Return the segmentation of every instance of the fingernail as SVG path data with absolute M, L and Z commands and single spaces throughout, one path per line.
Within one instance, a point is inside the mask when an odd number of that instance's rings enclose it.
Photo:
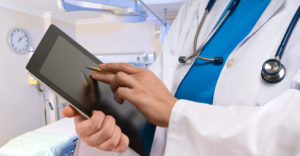
M 95 111 L 96 110 L 92 111 L 92 115 L 93 115 L 97 112 Z
M 92 77 L 95 78 L 101 77 L 100 76 L 100 74 L 98 73 L 92 73 Z
M 99 67 L 101 69 L 106 65 L 104 64 L 100 64 Z

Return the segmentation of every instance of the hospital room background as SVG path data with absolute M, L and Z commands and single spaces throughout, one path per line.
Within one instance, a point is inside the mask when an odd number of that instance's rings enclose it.
M 179 9 L 183 2 L 182 0 L 145 0 L 146 6 L 151 9 L 153 13 L 146 8 L 137 0 L 137 4 L 142 7 L 146 12 L 145 21 L 141 22 L 133 22 L 129 20 L 116 20 L 106 13 L 98 11 L 80 11 L 70 12 L 60 6 L 61 0 L 28 0 L 24 1 L 16 0 L 0 0 L 0 74 L 1 72 L 0 82 L 0 155 L 10 155 L 17 155 L 21 153 L 27 155 L 57 155 L 71 145 L 76 143 L 77 138 L 72 119 L 64 119 L 60 111 L 66 104 L 64 101 L 59 98 L 47 88 L 30 77 L 25 68 L 26 65 L 49 26 L 53 23 L 65 32 L 90 52 L 105 62 L 127 62 L 143 68 L 149 68 L 159 54 L 163 45 L 163 40 Z M 21 54 L 11 47 L 9 40 L 11 33 L 15 30 L 22 30 L 28 34 L 30 41 L 30 48 L 25 52 Z M 89 2 L 97 2 L 97 0 L 92 0 Z

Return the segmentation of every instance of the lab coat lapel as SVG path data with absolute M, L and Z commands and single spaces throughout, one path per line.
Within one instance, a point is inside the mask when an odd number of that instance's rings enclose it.
M 169 59 L 174 59 L 176 63 L 172 66 L 176 69 L 175 80 L 174 78 L 172 82 L 169 80 L 168 81 L 170 85 L 167 85 L 171 92 L 174 94 L 176 93 L 178 87 L 191 67 L 194 61 L 194 60 L 191 61 L 185 64 L 182 64 L 178 62 L 178 57 L 183 56 L 190 56 L 193 52 L 193 44 L 196 31 L 197 28 L 204 11 L 203 10 L 205 7 L 208 1 L 202 2 L 204 1 L 199 1 L 199 3 L 192 3 L 197 7 L 192 7 L 189 11 L 189 16 L 184 25 L 183 31 L 181 35 L 181 39 L 177 42 L 178 46 L 174 56 Z M 223 1 L 218 1 L 216 2 L 214 7 L 211 11 L 206 20 L 199 35 L 199 42 L 198 46 L 204 39 L 206 39 L 209 34 L 212 30 L 214 26 L 218 21 L 222 15 L 227 6 L 230 2 L 230 0 L 221 0 Z
M 195 9 L 198 10 L 197 8 L 192 8 L 194 9 L 191 9 L 189 14 L 191 19 L 188 19 L 186 24 L 185 25 L 185 32 L 183 33 L 180 35 L 181 39 L 177 42 L 178 46 L 175 47 L 177 47 L 177 51 L 175 53 L 174 58 L 169 58 L 176 60 L 177 63 L 172 66 L 176 67 L 177 71 L 174 77 L 176 77 L 172 83 L 170 82 L 169 88 L 172 93 L 175 94 L 177 89 L 181 82 L 184 77 L 191 67 L 193 63 L 180 64 L 177 60 L 179 56 L 178 54 L 185 56 L 189 56 L 192 52 L 192 45 L 194 36 L 194 33 L 189 33 L 187 32 L 191 30 L 191 28 L 186 28 L 191 26 L 193 21 L 197 17 L 193 16 L 192 16 L 195 11 Z M 283 4 L 284 4 L 285 0 L 272 0 L 266 10 L 253 29 L 249 34 L 237 47 L 242 46 L 250 37 L 254 36 L 257 31 L 278 11 Z M 207 18 L 206 22 L 203 27 L 203 31 L 201 32 L 199 37 L 200 37 L 199 41 L 200 41 L 206 38 L 204 36 L 208 35 L 212 28 L 211 22 L 215 24 L 218 20 L 220 18 L 216 18 L 220 16 L 221 16 L 224 11 L 224 10 L 230 1 L 229 0 L 227 1 L 217 1 L 214 8 L 211 12 L 209 16 Z M 201 3 L 199 4 L 195 3 L 194 5 L 198 5 L 196 6 L 199 7 L 205 3 Z M 201 15 L 202 14 L 197 11 L 197 13 Z M 186 36 L 182 35 L 183 34 L 187 35 Z M 233 53 L 235 52 L 234 50 Z
M 228 58 L 222 71 L 217 84 L 214 96 L 214 105 L 238 105 L 251 106 L 260 104 L 257 99 L 260 95 L 262 88 L 270 84 L 265 84 L 260 75 L 261 69 L 262 64 L 268 59 L 273 57 L 279 45 L 289 23 L 292 16 L 289 12 L 293 13 L 295 8 L 288 6 L 284 7 L 285 9 L 289 7 L 291 11 L 278 12 L 284 3 L 284 0 L 280 0 L 276 1 L 273 1 L 264 13 L 257 23 L 255 27 L 247 37 L 242 41 Z M 227 61 L 231 61 L 234 60 L 234 66 L 228 67 L 229 62 Z M 280 25 L 276 25 L 276 21 L 281 21 L 284 22 Z M 272 36 L 273 38 L 266 40 L 266 36 Z M 283 82 L 288 81 L 287 77 L 285 80 L 279 84 L 284 84 Z M 257 31 L 261 29 L 265 31 Z M 234 94 L 235 98 L 231 98 Z M 264 93 L 263 96 L 267 96 Z
M 250 37 L 254 36 L 257 31 L 271 18 L 272 18 L 273 15 L 280 9 L 283 4 L 284 4 L 285 0 L 271 0 L 270 4 L 268 6 L 264 12 L 261 17 L 256 24 L 252 30 L 247 36 L 239 45 L 238 47 L 243 45 Z

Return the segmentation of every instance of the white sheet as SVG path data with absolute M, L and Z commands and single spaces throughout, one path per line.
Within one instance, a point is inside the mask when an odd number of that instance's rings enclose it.
M 38 129 L 25 133 L 11 140 L 6 144 L 0 148 L 0 156 L 58 156 L 66 146 L 72 144 L 73 140 L 77 138 L 75 129 L 73 119 L 63 119 L 47 126 L 42 127 Z

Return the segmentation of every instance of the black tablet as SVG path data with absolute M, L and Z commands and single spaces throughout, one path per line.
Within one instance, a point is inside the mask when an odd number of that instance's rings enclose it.
M 26 68 L 34 77 L 47 86 L 53 91 L 68 102 L 82 114 L 88 118 L 91 117 L 93 110 L 101 110 L 107 115 L 112 115 L 116 120 L 117 125 L 119 125 L 122 130 L 130 139 L 130 148 L 141 155 L 149 155 L 152 144 L 155 128 L 133 105 L 127 102 L 121 105 L 114 101 L 112 92 L 109 85 L 95 80 L 91 78 L 91 71 L 85 68 L 88 67 L 97 67 L 100 63 L 103 63 L 54 25 L 51 25 L 27 65 Z

